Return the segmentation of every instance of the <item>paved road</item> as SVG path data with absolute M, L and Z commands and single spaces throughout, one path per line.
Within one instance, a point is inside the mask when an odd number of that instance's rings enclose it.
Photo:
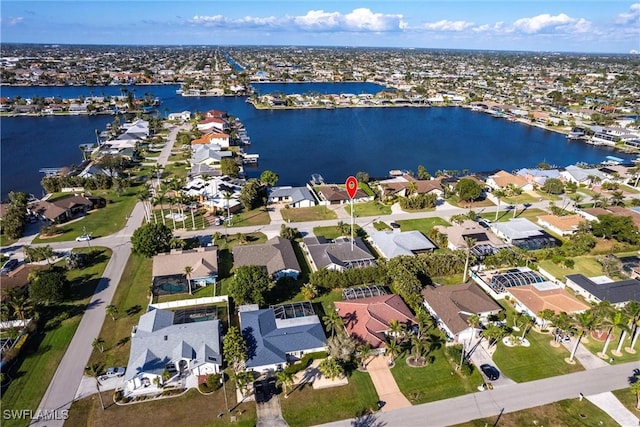
M 609 366 L 546 379 L 496 388 L 490 391 L 479 392 L 458 397 L 386 412 L 378 412 L 375 416 L 377 424 L 389 427 L 447 426 L 487 417 L 494 422 L 501 412 L 508 413 L 572 398 L 579 398 L 580 392 L 585 396 L 595 395 L 608 391 L 624 388 L 628 386 L 628 378 L 634 374 L 634 369 L 640 369 L 640 363 L 633 362 L 625 364 Z M 352 427 L 354 419 L 350 419 L 322 425 L 326 427 Z

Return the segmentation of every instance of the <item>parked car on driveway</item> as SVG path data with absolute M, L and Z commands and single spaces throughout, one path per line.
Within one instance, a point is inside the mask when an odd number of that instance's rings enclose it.
M 124 376 L 126 369 L 127 368 L 121 367 L 111 367 L 107 369 L 106 373 L 98 378 L 102 381 L 106 380 L 110 378 L 120 377 Z
M 484 374 L 490 381 L 494 381 L 498 379 L 500 374 L 499 375 L 499 371 L 495 367 L 488 364 L 483 364 L 479 367 Z
M 13 270 L 18 266 L 19 262 L 17 259 L 9 259 L 9 260 L 5 262 L 0 270 L 1 275 L 6 275 Z
M 78 242 L 89 241 L 92 239 L 91 235 L 85 234 L 79 236 L 74 239 Z

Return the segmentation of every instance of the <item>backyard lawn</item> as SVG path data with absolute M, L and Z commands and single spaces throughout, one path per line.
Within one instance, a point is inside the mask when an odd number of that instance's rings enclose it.
M 582 274 L 588 277 L 600 276 L 604 274 L 601 264 L 598 262 L 596 257 L 590 256 L 580 256 L 571 258 L 575 263 L 574 268 L 568 268 L 562 265 L 556 264 L 550 260 L 544 260 L 539 262 L 539 266 L 563 282 L 566 275 L 575 274 Z
M 318 206 L 299 208 L 284 208 L 280 210 L 283 219 L 288 222 L 298 222 L 315 221 L 336 219 L 337 217 L 336 213 L 325 206 Z
M 441 225 L 446 226 L 452 225 L 443 219 L 438 217 L 434 217 L 432 218 L 417 219 L 405 220 L 400 220 L 396 222 L 401 226 L 401 231 L 406 231 L 417 230 L 421 232 L 426 235 L 433 227 Z
M 470 377 L 465 377 L 455 372 L 454 368 L 445 356 L 444 349 L 440 348 L 431 352 L 428 356 L 434 356 L 434 362 L 422 368 L 409 367 L 406 363 L 406 355 L 397 359 L 391 371 L 401 391 L 413 405 L 417 404 L 455 397 L 477 391 L 477 387 L 482 384 L 483 380 L 478 370 L 474 370 Z
M 236 417 L 236 422 L 231 422 L 229 415 L 223 415 L 227 411 L 222 387 L 211 395 L 203 395 L 198 391 L 193 389 L 178 397 L 121 406 L 112 403 L 112 392 L 103 392 L 103 399 L 108 406 L 106 410 L 101 409 L 99 400 L 95 394 L 73 403 L 69 412 L 69 418 L 64 425 L 93 427 L 122 426 L 135 426 L 146 425 L 157 427 L 189 426 L 194 427 L 204 426 L 211 427 L 219 427 L 233 425 L 240 427 L 248 427 L 255 426 L 257 421 L 254 401 L 243 403 L 232 411 L 231 415 Z M 227 396 L 230 408 L 236 403 L 234 387 L 227 384 Z
M 72 240 L 83 234 L 85 229 L 87 233 L 91 233 L 93 238 L 102 237 L 109 235 L 123 228 L 137 201 L 136 195 L 139 190 L 136 188 L 131 188 L 126 193 L 121 196 L 117 196 L 113 191 L 93 191 L 92 195 L 103 197 L 108 201 L 105 207 L 91 211 L 83 218 L 66 223 L 61 224 L 57 227 L 62 233 L 55 236 L 43 238 L 39 235 L 33 242 L 34 244 L 39 243 L 44 243 L 66 241 Z
M 283 393 L 279 396 L 283 415 L 288 424 L 293 427 L 300 426 L 308 426 L 355 417 L 377 409 L 378 396 L 369 375 L 355 370 L 348 378 L 349 384 L 347 385 L 318 390 L 314 390 L 310 384 L 295 390 L 285 399 Z
M 618 425 L 608 414 L 586 399 L 569 399 L 511 413 L 504 413 L 498 417 L 484 418 L 457 425 L 455 427 L 484 427 L 489 425 L 505 427 L 536 426 L 594 426 L 614 427 Z
M 364 217 L 373 216 L 388 215 L 392 213 L 390 205 L 389 207 L 377 201 L 373 201 L 369 202 L 361 203 L 356 203 L 353 205 L 355 217 Z M 345 205 L 345 210 L 350 216 L 351 212 L 351 205 Z
M 28 410 L 36 410 L 81 320 L 87 305 L 110 258 L 111 251 L 105 248 L 93 248 L 93 257 L 95 263 L 81 270 L 70 270 L 67 277 L 71 283 L 71 296 L 70 300 L 58 306 L 44 311 L 40 320 L 42 325 L 29 340 L 23 349 L 17 363 L 12 366 L 6 374 L 12 380 L 2 394 L 2 409 Z M 3 420 L 3 426 L 24 426 L 24 420 Z

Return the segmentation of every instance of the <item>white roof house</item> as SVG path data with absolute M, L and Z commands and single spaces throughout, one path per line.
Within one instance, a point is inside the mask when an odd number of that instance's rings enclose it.
M 521 218 L 516 218 L 505 222 L 496 222 L 491 224 L 491 230 L 497 235 L 509 243 L 511 243 L 515 240 L 520 240 L 544 236 L 543 229 L 527 219 Z
M 385 231 L 380 231 L 372 233 L 370 239 L 375 248 L 380 252 L 382 256 L 388 259 L 398 256 L 405 255 L 412 256 L 418 253 L 433 250 L 437 248 L 430 240 L 417 230 L 403 232 Z
M 609 181 L 609 177 L 605 174 L 599 170 L 594 168 L 580 168 L 580 167 L 571 165 L 566 167 L 564 171 L 561 172 L 562 177 L 563 177 L 568 181 L 580 184 L 591 184 L 592 178 L 593 177 L 599 178 L 601 182 Z
M 279 186 L 281 187 L 273 187 L 269 193 L 269 203 L 274 203 L 283 202 L 288 203 L 290 207 L 310 207 L 315 205 L 315 199 L 309 190 L 305 187 Z

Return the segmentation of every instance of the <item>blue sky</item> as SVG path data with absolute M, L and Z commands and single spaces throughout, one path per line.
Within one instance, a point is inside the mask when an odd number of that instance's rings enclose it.
M 16 42 L 61 44 L 286 45 L 358 46 L 554 51 L 626 53 L 640 50 L 640 2 L 613 0 L 600 1 L 588 0 L 516 0 L 506 1 L 478 0 L 472 1 L 444 0 L 350 1 L 264 0 L 140 1 L 97 0 L 93 1 L 59 1 L 1 0 L 0 36 L 3 43 Z

